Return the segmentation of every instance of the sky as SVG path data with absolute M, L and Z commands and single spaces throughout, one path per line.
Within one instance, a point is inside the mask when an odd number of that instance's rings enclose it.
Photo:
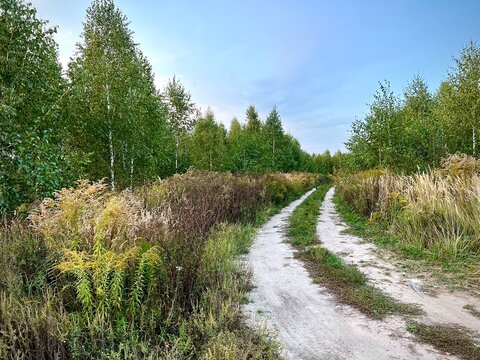
M 344 142 L 348 139 L 351 122 L 365 115 L 380 81 L 388 80 L 396 93 L 400 94 L 415 74 L 422 76 L 432 90 L 436 90 L 464 45 L 471 41 L 480 41 L 480 27 L 478 21 L 480 1 L 468 0 L 325 1 L 319 0 L 202 0 L 116 0 L 116 4 L 130 21 L 130 29 L 134 31 L 134 39 L 153 66 L 157 88 L 162 89 L 171 76 L 176 75 L 192 95 L 192 100 L 203 109 L 212 108 L 218 120 L 228 126 L 234 116 L 244 121 L 246 107 L 253 103 L 264 120 L 274 105 L 278 107 L 285 129 L 299 140 L 304 150 L 316 153 L 329 149 L 333 151 L 345 149 Z M 58 27 L 57 39 L 61 64 L 65 67 L 75 50 L 75 44 L 79 41 L 89 0 L 32 0 L 39 17 Z

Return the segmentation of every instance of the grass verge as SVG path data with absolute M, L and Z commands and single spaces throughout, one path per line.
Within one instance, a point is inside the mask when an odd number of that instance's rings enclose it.
M 333 197 L 333 201 L 341 218 L 349 227 L 348 233 L 371 241 L 377 245 L 384 248 L 388 248 L 397 252 L 401 252 L 406 257 L 413 260 L 420 260 L 425 258 L 425 255 L 422 249 L 413 245 L 403 243 L 396 237 L 387 231 L 386 227 L 381 225 L 379 222 L 373 223 L 363 216 L 356 214 L 352 207 L 345 203 L 341 197 L 341 195 L 336 192 Z
M 327 288 L 342 303 L 353 306 L 366 315 L 373 318 L 381 319 L 390 314 L 402 314 L 417 315 L 422 312 L 418 307 L 408 304 L 404 304 L 395 300 L 369 284 L 364 274 L 355 267 L 346 263 L 338 256 L 320 246 L 316 231 L 316 227 L 320 210 L 320 203 L 323 199 L 330 185 L 322 185 L 300 205 L 295 210 L 290 218 L 289 235 L 293 245 L 299 249 L 297 255 L 305 264 L 314 280 Z
M 413 305 L 400 302 L 386 295 L 380 290 L 368 284 L 366 276 L 354 266 L 345 263 L 342 259 L 331 252 L 319 246 L 314 246 L 299 253 L 298 257 L 303 260 L 307 268 L 312 275 L 315 281 L 325 286 L 340 302 L 354 307 L 369 317 L 376 319 L 382 319 L 388 315 L 400 314 L 405 315 L 418 315 L 422 313 L 421 309 Z
M 316 228 L 317 220 L 319 215 L 320 209 L 319 205 L 323 200 L 327 191 L 331 185 L 329 184 L 322 184 L 297 207 L 292 214 L 289 220 L 289 225 L 288 234 L 295 246 L 307 246 L 312 245 L 317 242 Z
M 425 343 L 431 345 L 437 349 L 459 357 L 463 359 L 480 359 L 480 345 L 475 343 L 473 340 L 473 333 L 467 329 L 460 327 L 448 325 L 428 325 L 415 322 L 411 322 L 408 327 L 407 330 L 416 336 L 416 338 Z
M 200 272 L 203 276 L 199 279 L 200 285 L 209 283 L 208 288 L 188 322 L 189 336 L 193 338 L 197 337 L 204 338 L 194 357 L 206 360 L 250 358 L 255 359 L 278 359 L 279 345 L 265 333 L 253 329 L 247 325 L 241 310 L 250 287 L 250 273 L 236 260 L 239 255 L 247 253 L 255 237 L 255 228 L 246 224 L 219 224 L 213 230 L 212 235 L 207 242 Z

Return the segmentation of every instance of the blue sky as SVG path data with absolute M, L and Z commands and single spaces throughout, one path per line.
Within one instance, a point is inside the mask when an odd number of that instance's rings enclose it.
M 303 148 L 310 152 L 343 149 L 351 123 L 357 117 L 363 117 L 380 80 L 389 80 L 394 90 L 399 94 L 415 74 L 423 76 L 432 89 L 436 89 L 463 46 L 471 40 L 480 41 L 480 28 L 478 20 L 480 1 L 428 0 L 367 1 L 245 0 L 240 1 L 216 0 L 173 0 L 151 1 L 117 0 L 116 3 L 131 22 L 134 38 L 151 63 L 155 72 L 157 87 L 162 88 L 168 79 L 176 74 L 191 93 L 194 101 L 205 110 L 210 105 L 219 120 L 228 125 L 234 115 L 243 120 L 246 107 L 253 103 L 263 118 L 274 105 L 278 106 L 286 130 L 298 138 Z M 91 1 L 84 0 L 33 0 L 40 16 L 58 27 L 57 39 L 62 64 L 66 65 L 73 53 L 81 32 L 86 9 Z

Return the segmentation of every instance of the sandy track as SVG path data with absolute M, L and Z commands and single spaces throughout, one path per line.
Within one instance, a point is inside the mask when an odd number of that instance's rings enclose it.
M 246 261 L 253 271 L 254 290 L 249 295 L 250 303 L 244 307 L 252 325 L 258 327 L 265 327 L 276 336 L 283 348 L 282 355 L 288 359 L 443 359 L 447 357 L 436 352 L 433 348 L 416 343 L 405 329 L 405 322 L 400 318 L 390 317 L 385 321 L 371 320 L 350 307 L 337 304 L 332 296 L 322 287 L 313 283 L 300 261 L 294 259 L 294 249 L 285 242 L 285 229 L 290 213 L 311 193 L 307 193 L 300 199 L 287 206 L 260 229 Z
M 433 279 L 419 280 L 415 274 L 410 274 L 393 264 L 395 259 L 386 252 L 380 252 L 376 246 L 358 237 L 346 234 L 347 227 L 341 221 L 332 200 L 334 193 L 334 187 L 327 192 L 321 210 L 317 232 L 324 247 L 342 257 L 345 261 L 357 265 L 362 272 L 366 275 L 371 283 L 392 297 L 406 303 L 420 304 L 426 315 L 422 321 L 449 324 L 457 324 L 471 329 L 475 331 L 480 331 L 480 319 L 474 316 L 462 307 L 468 304 L 473 305 L 480 309 L 480 299 L 461 292 L 449 292 L 436 286 Z M 437 296 L 432 296 L 422 293 L 423 297 L 416 293 L 411 286 L 411 282 L 421 286 L 436 287 Z

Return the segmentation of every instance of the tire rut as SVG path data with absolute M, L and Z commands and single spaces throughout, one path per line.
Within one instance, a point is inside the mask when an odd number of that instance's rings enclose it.
M 333 296 L 323 287 L 314 283 L 301 262 L 294 258 L 295 251 L 286 241 L 285 229 L 288 224 L 288 219 L 293 211 L 312 191 L 292 203 L 270 219 L 259 231 L 246 259 L 247 264 L 252 270 L 254 287 L 249 296 L 249 301 L 244 310 L 251 325 L 257 328 L 265 328 L 278 340 L 282 348 L 281 355 L 287 359 L 443 359 L 447 358 L 429 346 L 417 343 L 406 329 L 405 321 L 399 317 L 389 317 L 384 321 L 371 320 L 351 307 L 338 304 Z

